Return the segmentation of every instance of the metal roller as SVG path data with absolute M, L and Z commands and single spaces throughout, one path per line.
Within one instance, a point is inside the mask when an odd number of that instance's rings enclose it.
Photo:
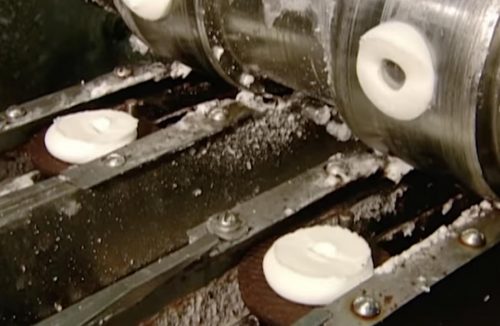
M 362 140 L 375 149 L 397 155 L 424 169 L 452 173 L 471 188 L 486 197 L 497 198 L 500 194 L 500 142 L 498 102 L 498 84 L 500 80 L 500 35 L 498 29 L 500 0 L 381 0 L 316 0 L 224 0 L 212 1 L 190 0 L 172 0 L 169 11 L 162 17 L 153 21 L 142 18 L 119 0 L 115 0 L 115 5 L 131 29 L 146 42 L 155 53 L 161 56 L 180 60 L 195 67 L 216 73 L 232 83 L 259 92 L 266 92 L 264 79 L 268 78 L 338 106 L 349 125 Z M 367 95 L 360 83 L 357 71 L 360 41 L 364 35 L 384 22 L 400 22 L 412 27 L 422 36 L 430 51 L 436 79 L 430 104 L 422 114 L 412 119 L 397 119 L 381 111 Z M 399 63 L 392 60 L 396 67 L 395 72 L 401 72 Z M 404 76 L 402 83 L 408 82 L 412 75 Z

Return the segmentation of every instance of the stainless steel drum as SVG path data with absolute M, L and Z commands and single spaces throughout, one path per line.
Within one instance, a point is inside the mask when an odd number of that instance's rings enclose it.
M 424 169 L 452 173 L 474 190 L 486 197 L 497 198 L 500 193 L 500 119 L 498 94 L 500 78 L 500 35 L 498 31 L 500 1 L 496 0 L 232 0 L 172 0 L 170 9 L 158 20 L 143 19 L 119 0 L 114 2 L 130 28 L 148 44 L 155 53 L 161 56 L 179 60 L 198 68 L 214 72 L 236 85 L 246 87 L 257 92 L 264 92 L 266 77 L 338 106 L 347 122 L 358 136 L 373 148 L 399 156 Z M 366 94 L 359 81 L 357 70 L 360 41 L 364 34 L 385 22 L 401 22 L 419 31 L 429 48 L 436 79 L 428 109 L 415 119 L 397 119 L 382 112 Z M 403 75 L 402 84 L 410 78 L 396 61 L 394 66 L 380 67 Z

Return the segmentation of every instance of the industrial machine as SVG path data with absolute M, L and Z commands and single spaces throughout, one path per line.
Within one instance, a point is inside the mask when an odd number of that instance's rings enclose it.
M 7 325 L 129 325 L 423 325 L 495 324 L 500 291 L 496 282 L 500 225 L 498 209 L 500 144 L 498 100 L 500 1 L 494 0 L 336 0 L 159 0 L 154 2 L 126 0 L 84 2 L 80 0 L 8 1 L 0 5 L 0 46 L 0 104 L 4 107 L 0 121 L 0 285 L 0 321 Z M 371 244 L 376 275 L 326 307 L 308 307 L 289 303 L 275 294 L 265 282 L 261 265 L 264 252 L 278 236 L 307 225 L 340 225 L 358 232 Z M 139 140 L 90 163 L 70 166 L 49 155 L 43 139 L 52 119 L 72 112 L 108 108 L 128 112 L 139 120 Z

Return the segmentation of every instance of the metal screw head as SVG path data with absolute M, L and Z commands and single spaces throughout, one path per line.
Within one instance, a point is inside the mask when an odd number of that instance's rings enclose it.
M 352 305 L 352 309 L 355 314 L 359 317 L 367 319 L 371 319 L 376 317 L 381 314 L 381 310 L 380 305 L 376 300 L 371 297 L 365 296 L 360 296 L 353 301 Z
M 218 222 L 221 229 L 222 230 L 233 230 L 236 228 L 238 228 L 241 223 L 240 219 L 233 213 L 225 213 L 218 218 Z
M 133 72 L 131 68 L 126 66 L 121 66 L 115 68 L 114 72 L 117 77 L 125 79 L 131 76 Z
M 217 122 L 221 123 L 226 121 L 228 117 L 228 113 L 227 109 L 219 107 L 216 107 L 209 112 L 209 118 L 216 122 Z
M 208 230 L 222 239 L 227 240 L 234 240 L 239 238 L 243 236 L 248 231 L 248 227 L 246 223 L 234 213 L 228 212 L 221 215 L 210 219 L 207 224 Z
M 464 230 L 460 235 L 460 241 L 465 245 L 472 248 L 478 248 L 482 247 L 486 245 L 486 239 L 484 234 L 480 231 L 476 229 L 472 228 L 470 229 Z
M 19 106 L 11 106 L 6 110 L 5 115 L 9 121 L 14 121 L 25 116 L 27 112 L 26 111 L 25 109 Z
M 119 154 L 115 153 L 109 155 L 104 158 L 104 162 L 108 167 L 115 168 L 125 165 L 126 161 L 125 157 Z

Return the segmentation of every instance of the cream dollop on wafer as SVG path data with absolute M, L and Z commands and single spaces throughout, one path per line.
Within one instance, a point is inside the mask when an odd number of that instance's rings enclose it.
M 327 305 L 373 275 L 373 265 L 370 248 L 365 240 L 351 231 L 340 227 L 324 226 L 317 226 L 311 228 L 301 229 L 293 233 L 284 236 L 276 241 L 266 254 L 263 261 L 263 269 L 266 280 L 272 289 L 283 298 L 296 303 L 308 305 Z
M 56 158 L 62 161 L 72 164 L 84 164 L 110 153 L 133 142 L 137 137 L 138 120 L 124 112 L 108 109 L 103 110 L 81 112 L 57 118 L 47 132 L 45 136 L 45 145 L 49 153 Z

